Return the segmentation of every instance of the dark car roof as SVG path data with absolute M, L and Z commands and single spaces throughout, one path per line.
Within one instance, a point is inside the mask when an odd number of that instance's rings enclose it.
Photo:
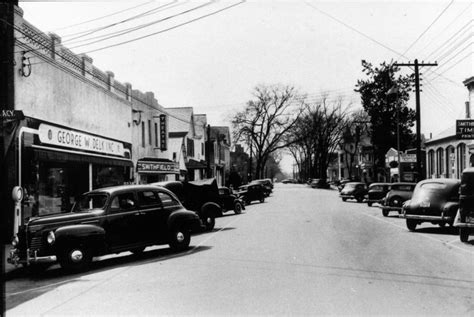
M 151 185 L 147 184 L 148 185 L 121 185 L 109 187 L 99 188 L 85 193 L 85 194 L 96 193 L 105 193 L 112 194 L 120 192 L 124 192 L 132 190 L 155 190 L 159 187 Z M 159 188 L 167 192 L 171 192 L 164 188 Z
M 346 185 L 353 184 L 354 185 L 358 185 L 362 184 L 363 185 L 367 185 L 365 183 L 361 182 L 349 182 L 347 183 L 346 184 Z

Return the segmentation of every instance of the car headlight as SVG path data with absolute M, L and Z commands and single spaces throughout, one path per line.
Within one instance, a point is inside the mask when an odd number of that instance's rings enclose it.
M 13 247 L 16 247 L 19 243 L 19 239 L 17 235 L 15 235 L 12 240 L 11 243 Z
M 46 239 L 48 244 L 52 245 L 55 241 L 55 235 L 53 231 L 49 231 L 51 232 L 48 232 L 47 239 Z

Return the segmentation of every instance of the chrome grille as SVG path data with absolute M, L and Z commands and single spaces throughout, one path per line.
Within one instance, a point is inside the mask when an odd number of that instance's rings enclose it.
M 41 236 L 37 236 L 32 238 L 29 246 L 31 251 L 37 250 L 41 250 L 43 246 L 43 240 Z

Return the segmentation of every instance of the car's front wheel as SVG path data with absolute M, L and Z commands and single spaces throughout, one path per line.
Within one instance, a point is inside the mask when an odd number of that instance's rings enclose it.
M 417 225 L 417 221 L 412 219 L 407 219 L 406 221 L 406 225 L 408 229 L 408 230 L 413 231 L 415 231 Z
M 170 238 L 169 246 L 174 250 L 176 251 L 180 251 L 184 250 L 188 248 L 190 243 L 190 231 L 183 227 L 177 227 L 176 229 L 172 230 Z
M 461 228 L 459 229 L 460 241 L 463 242 L 468 242 L 469 236 L 469 228 Z
M 241 214 L 242 210 L 242 204 L 240 202 L 236 202 L 234 206 L 234 213 L 237 214 Z
M 206 230 L 209 231 L 213 230 L 215 225 L 215 217 L 211 215 L 207 215 L 203 220 Z
M 69 247 L 63 250 L 59 256 L 59 260 L 61 267 L 68 271 L 81 271 L 85 269 L 89 266 L 92 261 L 92 256 L 86 248 L 82 246 L 72 246 L 74 247 Z
M 355 197 L 357 202 L 359 203 L 363 202 L 363 198 L 364 199 L 362 196 L 359 196 Z
M 386 217 L 389 215 L 389 210 L 383 209 L 382 212 L 383 216 Z
M 367 203 L 370 208 L 372 206 L 372 202 L 369 202 Z
M 265 197 L 261 197 L 260 199 L 260 203 L 264 203 L 265 199 Z

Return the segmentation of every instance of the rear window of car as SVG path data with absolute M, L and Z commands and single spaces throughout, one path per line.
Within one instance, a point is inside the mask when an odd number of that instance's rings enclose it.
M 392 185 L 391 189 L 393 190 L 406 191 L 413 191 L 413 186 L 407 185 Z
M 446 188 L 447 186 L 448 185 L 441 183 L 437 183 L 438 182 L 434 183 L 424 183 L 419 187 L 427 190 L 441 190 Z

